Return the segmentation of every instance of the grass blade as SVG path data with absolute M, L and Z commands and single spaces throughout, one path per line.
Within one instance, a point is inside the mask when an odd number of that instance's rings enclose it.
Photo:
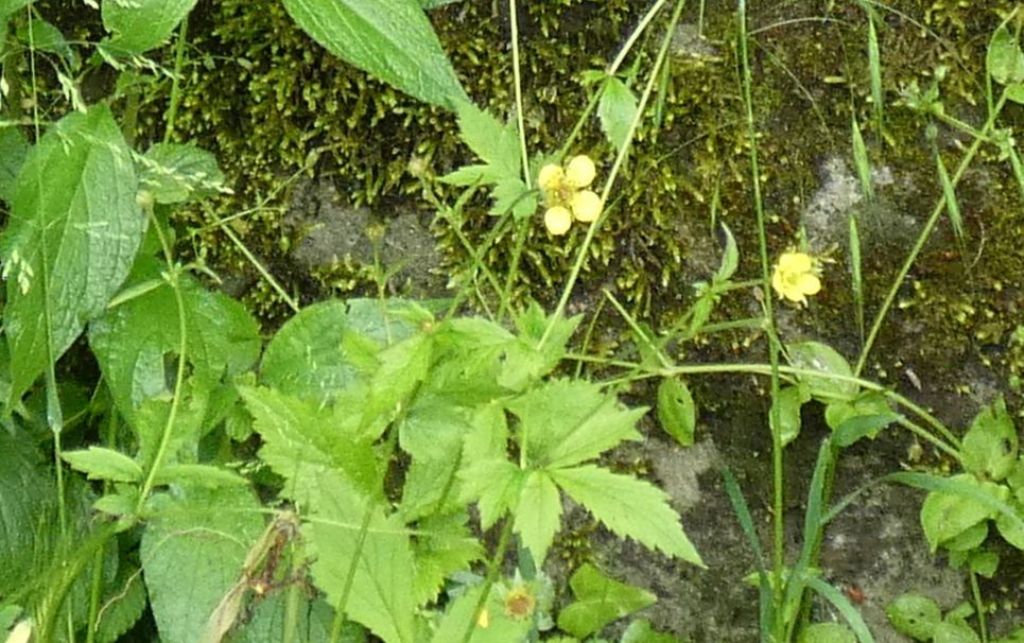
M 807 586 L 813 590 L 830 603 L 838 610 L 853 631 L 860 643 L 875 643 L 874 639 L 860 614 L 850 601 L 838 590 L 833 586 L 817 577 L 805 576 L 803 579 Z
M 869 200 L 874 199 L 874 194 L 871 173 L 870 161 L 864 140 L 860 131 L 860 127 L 855 114 L 851 118 L 851 133 L 854 161 L 863 197 Z
M 852 292 L 856 309 L 856 318 L 859 336 L 862 344 L 864 340 L 865 326 L 864 303 L 861 250 L 857 220 L 855 213 L 851 213 L 848 220 L 849 228 L 849 255 Z
M 962 253 L 960 254 L 965 255 L 964 241 L 965 243 L 965 234 L 961 212 L 956 196 L 955 189 L 936 146 L 935 154 L 937 169 L 943 193 L 943 197 L 949 217 L 952 226 Z
M 751 550 L 755 554 L 756 570 L 759 581 L 759 618 L 762 641 L 770 641 L 772 636 L 774 616 L 771 585 L 764 556 L 749 508 L 734 476 L 729 468 L 722 468 L 724 487 L 742 530 L 747 539 Z

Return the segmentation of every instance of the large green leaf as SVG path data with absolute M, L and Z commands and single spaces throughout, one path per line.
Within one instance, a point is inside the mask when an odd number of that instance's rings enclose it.
M 144 232 L 145 222 L 136 203 L 137 183 L 129 149 L 108 107 L 95 105 L 86 113 L 70 113 L 49 130 L 28 155 L 17 182 L 8 226 L 0 240 L 0 251 L 7 280 L 7 302 L 3 320 L 10 351 L 11 399 L 16 401 L 53 360 L 57 359 L 80 334 L 86 322 L 100 314 L 127 276 Z
M 36 553 L 34 544 L 40 530 L 45 529 L 49 511 L 53 506 L 52 482 L 42 467 L 38 454 L 27 444 L 27 440 L 14 437 L 5 430 L 0 430 L 0 562 L 0 595 L 5 595 L 22 584 L 31 574 Z
M 561 611 L 558 617 L 559 628 L 582 639 L 601 630 L 605 625 L 655 603 L 657 598 L 647 591 L 620 582 L 606 576 L 588 562 L 574 573 L 569 582 L 576 600 Z
M 223 598 L 239 580 L 249 551 L 265 528 L 259 504 L 249 489 L 226 488 L 215 490 L 187 489 L 183 498 L 173 501 L 159 512 L 144 532 L 140 552 L 145 581 L 152 609 L 162 641 L 166 643 L 194 643 L 200 640 L 210 616 Z
M 328 51 L 418 99 L 447 108 L 453 108 L 468 99 L 418 0 L 284 0 L 285 7 L 297 24 Z
M 168 358 L 180 350 L 180 335 L 178 303 L 171 286 L 159 278 L 160 268 L 154 261 L 146 264 L 133 278 L 132 286 L 151 284 L 153 288 L 143 294 L 115 307 L 91 324 L 89 334 L 90 345 L 99 362 L 105 379 L 122 414 L 132 420 L 137 409 L 147 398 L 168 394 Z M 251 367 L 258 359 L 261 346 L 258 324 L 241 304 L 222 294 L 209 291 L 190 279 L 180 280 L 185 311 L 187 339 L 186 351 L 192 378 L 211 388 L 224 378 L 240 374 Z
M 312 493 L 313 510 L 304 533 L 314 559 L 312 569 L 315 582 L 327 595 L 330 604 L 338 606 L 345 597 L 344 608 L 348 616 L 367 627 L 387 643 L 412 643 L 414 639 L 414 615 L 416 606 L 412 582 L 416 573 L 409 536 L 397 514 L 385 515 L 381 503 L 374 503 L 345 485 L 336 485 L 337 477 L 329 474 L 317 476 L 319 481 Z
M 16 180 L 18 174 L 30 147 L 22 132 L 17 127 L 5 127 L 0 129 L 0 201 L 10 202 L 13 197 Z
M 549 472 L 553 480 L 577 502 L 581 504 L 612 531 L 621 536 L 631 538 L 650 548 L 695 564 L 703 566 L 701 558 L 681 527 L 678 514 L 667 504 L 667 495 L 649 483 L 624 475 L 616 474 L 591 464 L 570 469 L 557 469 Z
M 526 460 L 532 466 L 562 467 L 579 463 L 594 458 L 625 440 L 640 440 L 635 424 L 647 409 L 624 409 L 614 396 L 604 393 L 599 385 L 581 380 L 552 380 L 510 401 L 507 407 L 521 420 L 518 435 L 521 448 L 526 451 Z
M 197 0 L 104 0 L 102 6 L 102 17 L 105 28 L 114 35 L 107 45 L 114 52 L 120 54 L 139 54 L 163 44 L 167 41 L 177 26 L 196 4 Z
M 10 16 L 29 4 L 29 0 L 0 0 L 0 21 L 6 20 Z

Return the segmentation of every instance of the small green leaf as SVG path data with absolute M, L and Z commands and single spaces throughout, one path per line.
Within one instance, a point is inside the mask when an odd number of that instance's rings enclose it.
M 87 450 L 65 451 L 60 456 L 74 468 L 87 474 L 88 478 L 92 480 L 107 480 L 119 482 L 140 482 L 144 474 L 142 468 L 131 458 L 117 451 L 101 447 L 91 446 Z
M 333 54 L 405 92 L 423 101 L 451 109 L 469 100 L 418 0 L 284 0 L 285 7 L 297 24 L 316 41 Z
M 954 537 L 943 542 L 943 547 L 952 552 L 963 552 L 973 550 L 982 544 L 989 534 L 989 526 L 987 521 L 983 521 L 978 523 L 963 531 Z
M 1004 23 L 993 34 L 989 42 L 986 59 L 986 65 L 989 75 L 1000 84 L 1006 85 L 1024 82 L 1024 54 L 1021 50 L 1020 45 Z
M 636 97 L 623 81 L 614 76 L 608 76 L 605 80 L 598 107 L 598 116 L 601 124 L 601 128 L 609 142 L 620 152 L 626 144 L 632 123 L 635 118 L 638 109 Z
M 542 566 L 548 549 L 561 524 L 562 505 L 558 489 L 548 474 L 543 471 L 532 471 L 525 479 L 521 488 L 517 507 L 515 511 L 515 530 L 520 536 L 525 546 L 529 549 L 538 568 Z
M 685 383 L 676 378 L 664 378 L 658 388 L 657 403 L 657 415 L 662 428 L 682 446 L 691 446 L 694 442 L 694 434 L 696 426 L 696 406 L 689 390 Z
M 798 643 L 857 643 L 857 639 L 853 632 L 846 626 L 838 623 L 813 623 L 801 632 Z
M 996 517 L 996 526 L 1001 536 L 1009 543 L 1019 550 L 1024 551 L 1024 517 L 1024 504 L 1015 500 L 1011 500 L 1009 504 L 1016 511 L 1017 520 L 1014 520 L 1008 515 L 1001 513 Z
M 556 484 L 589 511 L 612 531 L 623 537 L 633 538 L 650 549 L 654 549 L 700 566 L 704 565 L 699 555 L 681 527 L 678 516 L 668 503 L 668 497 L 663 491 L 644 481 L 611 472 L 592 465 L 586 465 L 569 469 L 557 469 L 549 472 Z
M 466 524 L 467 515 L 464 511 L 445 515 L 435 515 L 418 522 L 416 528 L 416 535 L 412 541 L 414 565 L 416 570 L 414 585 L 415 601 L 417 605 L 424 605 L 436 599 L 449 578 L 456 572 L 468 570 L 473 562 L 481 559 L 485 554 L 482 544 L 470 531 Z
M 1000 558 L 998 553 L 990 551 L 979 551 L 971 553 L 969 559 L 970 569 L 975 573 L 989 579 L 993 578 L 998 569 Z
M 935 629 L 932 639 L 932 643 L 981 643 L 979 636 L 965 622 L 956 622 L 947 620 L 939 624 Z
M 619 643 L 682 643 L 679 639 L 671 635 L 658 632 L 652 626 L 649 621 L 642 619 L 634 619 L 623 633 Z
M 973 497 L 964 493 L 954 493 L 943 491 L 933 491 L 927 495 L 921 510 L 921 522 L 927 539 L 933 552 L 944 542 L 953 538 L 982 521 L 995 517 L 996 513 L 990 506 L 976 501 Z M 948 479 L 958 485 L 971 488 L 977 492 L 992 496 L 995 500 L 1004 501 L 1008 491 L 1005 487 L 988 482 L 980 482 L 972 474 L 959 474 Z
M 224 188 L 224 177 L 213 154 L 191 144 L 156 143 L 138 160 L 140 168 L 140 187 L 152 194 L 155 202 L 165 204 L 183 203 L 214 195 Z
M 467 102 L 459 105 L 457 112 L 460 136 L 465 144 L 482 160 L 494 170 L 496 178 L 519 178 L 522 165 L 516 127 L 514 122 L 503 124 L 490 114 L 471 103 Z
M 719 267 L 714 276 L 714 281 L 721 284 L 729 280 L 735 273 L 738 267 L 739 257 L 738 248 L 733 234 L 726 224 L 722 223 L 721 227 L 726 240 L 726 247 Z
M 161 467 L 154 479 L 155 484 L 162 485 L 175 483 L 182 484 L 193 484 L 201 487 L 214 488 L 230 486 L 244 486 L 249 483 L 245 478 L 230 470 L 215 466 L 199 464 L 169 464 Z
M 610 623 L 656 603 L 656 597 L 647 591 L 615 580 L 604 575 L 591 564 L 586 563 L 574 573 L 569 582 L 576 600 L 561 610 L 558 617 L 558 628 L 582 639 L 597 632 Z
M 49 129 L 28 155 L 20 172 L 6 229 L 0 239 L 0 254 L 8 287 L 3 322 L 10 353 L 11 400 L 18 400 L 39 375 L 75 341 L 88 321 L 99 315 L 128 275 L 145 228 L 145 221 L 135 200 L 136 180 L 129 150 L 109 108 L 98 104 L 85 113 L 71 113 Z
M 1002 480 L 1010 474 L 1017 462 L 1019 441 L 1013 421 L 1006 409 L 1005 401 L 1001 397 L 990 405 L 981 409 L 974 419 L 970 428 L 963 438 L 961 451 L 964 467 L 968 471 L 996 481 Z
M 806 383 L 811 396 L 826 402 L 838 399 L 843 400 L 850 400 L 857 394 L 858 388 L 856 383 L 827 377 L 831 375 L 852 379 L 852 371 L 846 359 L 830 346 L 813 340 L 787 345 L 787 352 L 790 362 L 793 367 L 810 371 L 820 371 L 824 375 L 799 375 L 800 381 Z
M 483 587 L 477 586 L 469 589 L 455 599 L 447 609 L 431 639 L 431 643 L 456 643 L 462 640 L 468 628 L 475 622 L 472 631 L 471 643 L 508 643 L 526 640 L 533 622 L 530 618 L 514 619 L 506 615 L 503 603 L 497 592 L 492 589 L 484 605 L 483 613 L 478 619 L 475 612 Z M 481 621 L 486 622 L 486 627 L 481 625 Z
M 778 432 L 783 446 L 787 445 L 798 437 L 801 429 L 801 406 L 811 399 L 804 385 L 783 387 L 771 405 L 778 408 L 779 427 L 775 426 L 774 421 L 776 417 L 776 412 L 774 408 L 769 412 L 769 423 L 773 432 Z
M 4 22 L 10 16 L 29 4 L 30 0 L 0 0 L 0 22 Z
M 27 45 L 31 43 L 35 49 L 55 54 L 62 57 L 69 65 L 75 58 L 73 50 L 58 28 L 45 20 L 33 19 L 20 26 L 17 32 L 17 38 Z
M 885 611 L 887 617 L 897 631 L 919 641 L 927 641 L 931 639 L 942 618 L 941 611 L 937 603 L 932 599 L 919 594 L 907 593 L 898 597 L 888 604 Z
M 116 54 L 123 55 L 140 54 L 163 44 L 168 40 L 176 27 L 190 12 L 198 0 L 132 0 L 128 3 L 124 0 L 102 0 L 102 18 L 104 27 L 114 35 L 103 46 Z

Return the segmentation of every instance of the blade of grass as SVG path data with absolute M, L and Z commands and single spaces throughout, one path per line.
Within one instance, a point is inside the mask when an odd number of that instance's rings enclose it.
M 862 346 L 864 341 L 865 325 L 861 248 L 856 214 L 851 212 L 848 219 L 849 229 L 849 255 L 852 292 L 856 309 L 856 318 L 859 336 Z
M 870 84 L 873 106 L 873 113 L 876 131 L 880 141 L 884 140 L 884 107 L 882 81 L 882 70 L 876 23 L 876 17 L 874 11 L 865 3 L 868 19 L 868 51 Z
M 942 189 L 945 206 L 961 252 L 961 256 L 966 256 L 965 241 L 965 232 L 961 212 L 956 195 L 955 189 L 936 145 L 933 140 L 934 154 L 936 161 L 936 167 Z
M 855 113 L 851 118 L 851 136 L 855 165 L 863 197 L 869 200 L 873 200 L 875 195 L 874 193 L 871 172 L 870 160 L 862 134 Z
M 725 490 L 741 528 L 755 557 L 756 570 L 759 581 L 759 619 L 762 643 L 771 640 L 773 628 L 772 623 L 773 614 L 772 607 L 772 595 L 771 582 L 768 575 L 766 562 L 748 505 L 731 470 L 726 467 L 721 470 Z
M 833 586 L 819 578 L 811 576 L 805 576 L 805 584 L 830 603 L 838 610 L 852 630 L 860 643 L 874 643 L 874 639 L 861 615 L 845 595 Z

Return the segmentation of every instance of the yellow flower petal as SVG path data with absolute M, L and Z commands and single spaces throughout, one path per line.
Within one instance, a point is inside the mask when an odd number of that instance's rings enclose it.
M 788 252 L 781 255 L 777 264 L 779 269 L 785 272 L 808 272 L 812 270 L 813 266 L 813 260 L 809 254 L 797 252 Z
M 572 215 L 568 209 L 562 206 L 552 206 L 546 210 L 544 217 L 544 223 L 549 233 L 556 236 L 560 236 L 567 233 L 572 223 Z
M 572 198 L 570 206 L 575 219 L 581 222 L 593 222 L 598 218 L 601 212 L 602 206 L 600 197 L 594 192 L 589 190 L 582 190 L 575 193 Z
M 821 283 L 819 278 L 814 273 L 804 273 L 797 276 L 795 286 L 803 295 L 816 295 L 821 289 Z
M 584 188 L 589 186 L 593 181 L 596 175 L 596 169 L 593 161 L 587 155 L 579 155 L 571 158 L 566 167 L 565 176 L 567 184 L 576 188 Z
M 547 164 L 541 168 L 538 177 L 538 184 L 540 188 L 546 191 L 553 191 L 559 188 L 565 175 L 563 170 L 559 165 L 551 164 Z

